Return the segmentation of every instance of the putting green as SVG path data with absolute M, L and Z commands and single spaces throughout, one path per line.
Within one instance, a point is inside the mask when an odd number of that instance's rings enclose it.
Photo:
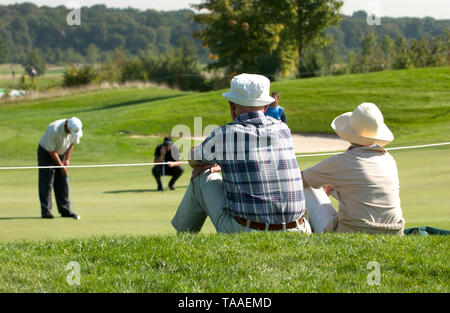
M 178 182 L 176 191 L 155 192 L 156 185 L 148 167 L 133 167 L 129 168 L 108 168 L 70 169 L 72 191 L 77 211 L 81 216 L 81 220 L 65 219 L 43 220 L 39 218 L 40 212 L 37 190 L 37 170 L 3 171 L 0 177 L 0 240 L 6 241 L 26 239 L 37 240 L 88 237 L 94 235 L 133 234 L 166 234 L 175 232 L 169 224 L 189 182 L 190 169 L 186 172 Z M 450 169 L 448 165 L 449 147 L 443 147 L 391 152 L 397 161 L 400 175 L 402 208 L 408 227 L 425 225 L 450 229 L 450 200 L 446 195 L 450 180 Z M 304 169 L 320 161 L 323 157 L 298 159 L 300 166 Z M 215 231 L 208 219 L 203 232 L 208 233 Z M 58 216 L 55 205 L 53 211 Z

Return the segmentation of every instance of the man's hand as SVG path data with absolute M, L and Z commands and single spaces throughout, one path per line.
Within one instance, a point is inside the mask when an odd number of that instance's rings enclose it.
M 167 164 L 170 168 L 180 166 L 181 164 L 181 162 L 168 162 L 168 164 Z
M 68 169 L 66 168 L 61 168 L 61 171 L 64 177 L 67 177 L 68 175 Z
M 68 168 L 61 168 L 62 173 L 66 178 L 68 175 Z M 64 160 L 63 164 L 62 162 L 63 166 L 69 166 L 70 161 L 68 160 Z
M 196 178 L 198 176 L 204 171 L 205 171 L 209 170 L 211 174 L 212 173 L 221 172 L 221 168 L 220 166 L 216 164 L 217 165 L 211 166 L 203 165 L 195 167 L 193 170 L 192 174 L 192 178 Z
M 326 193 L 328 196 L 335 190 L 331 185 L 325 185 L 323 186 L 322 187 L 322 188 Z
M 55 151 L 51 151 L 53 152 L 49 152 L 49 154 L 56 164 L 58 166 L 67 166 L 69 162 L 69 159 L 65 160 L 64 163 L 61 160 L 58 155 Z M 60 168 L 62 174 L 66 177 L 68 176 L 68 169 L 66 168 Z M 66 163 L 67 161 L 67 165 Z

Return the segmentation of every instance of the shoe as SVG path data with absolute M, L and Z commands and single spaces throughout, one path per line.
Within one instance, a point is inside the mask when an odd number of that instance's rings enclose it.
M 163 189 L 160 185 L 157 189 L 157 191 L 163 191 Z
M 169 186 L 169 189 L 171 190 L 175 190 L 177 189 L 173 186 Z
M 68 214 L 62 214 L 61 217 L 66 218 L 77 218 L 77 215 L 74 213 L 70 213 Z
M 54 216 L 50 214 L 51 215 L 43 215 L 42 218 L 45 219 L 54 219 Z

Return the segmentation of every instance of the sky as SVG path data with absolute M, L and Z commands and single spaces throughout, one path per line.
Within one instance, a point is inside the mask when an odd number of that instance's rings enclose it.
M 342 12 L 347 15 L 351 15 L 354 11 L 363 10 L 368 11 L 369 7 L 379 8 L 380 16 L 401 17 L 405 16 L 418 17 L 430 16 L 439 19 L 450 19 L 450 0 L 344 0 L 344 4 Z M 82 6 L 91 6 L 95 4 L 104 4 L 110 7 L 114 7 L 125 8 L 129 6 L 143 10 L 147 9 L 166 10 L 175 10 L 185 8 L 189 8 L 189 4 L 202 2 L 199 0 L 169 0 L 165 1 L 157 0 L 135 0 L 131 1 L 123 0 L 75 0 Z M 18 0 L 0 0 L 0 4 L 4 5 L 9 4 L 27 2 L 32 2 L 38 5 L 46 5 L 51 6 L 66 5 L 74 1 L 70 0 L 30 0 L 26 1 Z

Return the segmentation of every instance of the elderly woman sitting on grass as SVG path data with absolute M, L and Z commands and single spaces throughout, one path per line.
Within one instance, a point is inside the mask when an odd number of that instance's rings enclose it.
M 311 226 L 316 233 L 331 232 L 358 232 L 402 235 L 405 223 L 400 205 L 398 172 L 395 160 L 383 147 L 392 141 L 395 137 L 385 124 L 382 113 L 374 103 L 363 103 L 352 112 L 346 113 L 336 118 L 331 125 L 335 132 L 343 139 L 351 143 L 349 149 L 344 153 L 329 158 L 310 168 L 303 171 L 303 180 L 305 188 L 306 205 L 308 212 Z M 339 212 L 335 211 L 328 197 L 331 193 L 339 202 Z

